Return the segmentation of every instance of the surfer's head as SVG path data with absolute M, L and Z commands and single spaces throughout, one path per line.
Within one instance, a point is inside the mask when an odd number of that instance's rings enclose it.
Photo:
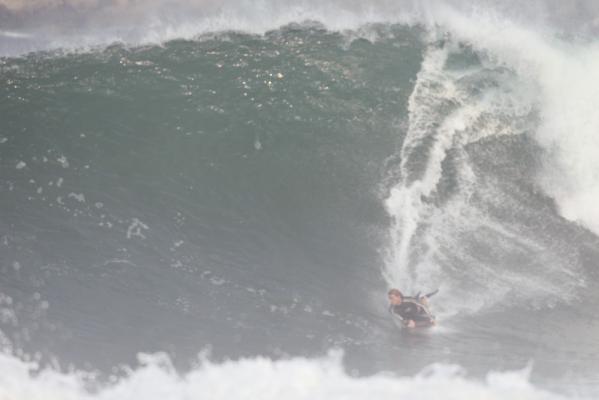
M 401 304 L 402 300 L 403 300 L 403 296 L 402 293 L 397 289 L 393 288 L 388 291 L 388 296 L 389 300 L 392 305 L 396 305 Z

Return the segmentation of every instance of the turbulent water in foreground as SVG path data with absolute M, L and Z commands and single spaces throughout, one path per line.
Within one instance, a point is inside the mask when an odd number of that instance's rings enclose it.
M 599 211 L 599 160 L 599 45 L 579 31 L 570 35 L 564 20 L 542 25 L 492 12 L 472 14 L 459 7 L 413 7 L 404 15 L 382 2 L 376 14 L 352 15 L 350 11 L 315 7 L 273 16 L 274 26 L 252 23 L 256 8 L 242 22 L 243 1 L 229 26 L 224 16 L 191 35 L 169 30 L 122 35 L 96 21 L 91 30 L 66 42 L 64 31 L 41 36 L 44 27 L 20 31 L 17 23 L 0 32 L 0 246 L 0 399 L 245 398 L 353 398 L 534 399 L 593 398 L 599 396 L 599 293 Z M 431 303 L 440 325 L 430 331 L 413 333 L 398 329 L 386 310 L 386 290 L 393 285 L 411 293 L 441 288 Z M 0 22 L 16 15 L 36 21 L 36 11 L 19 9 L 17 0 L 0 9 Z M 89 21 L 78 21 L 76 33 Z

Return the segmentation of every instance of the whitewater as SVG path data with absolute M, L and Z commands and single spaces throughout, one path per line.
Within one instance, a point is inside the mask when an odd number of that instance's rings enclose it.
M 38 1 L 0 0 L 0 399 L 250 398 L 329 399 L 365 398 L 480 399 L 594 399 L 599 393 L 599 318 L 596 313 L 599 251 L 599 117 L 595 109 L 599 102 L 599 9 L 593 2 L 431 1 L 257 1 Z M 386 291 L 393 286 L 412 294 L 440 289 L 431 301 L 439 326 L 423 333 L 400 330 L 387 312 Z

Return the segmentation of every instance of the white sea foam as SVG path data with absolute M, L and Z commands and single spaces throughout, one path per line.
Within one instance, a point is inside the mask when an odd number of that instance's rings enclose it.
M 149 229 L 148 225 L 136 218 L 133 218 L 130 225 L 127 230 L 126 235 L 127 239 L 130 239 L 134 237 L 138 237 L 142 239 L 146 239 L 146 237 L 143 232 Z
M 82 193 L 78 193 L 70 192 L 67 197 L 72 198 L 79 202 L 84 203 L 86 202 L 85 195 Z
M 30 35 L 18 32 L 16 32 L 0 30 L 0 37 L 5 36 L 3 37 L 12 38 L 19 38 L 21 39 L 30 37 Z
M 57 161 L 63 168 L 67 168 L 69 167 L 69 163 L 67 158 L 63 155 L 57 159 Z
M 296 358 L 276 361 L 261 357 L 215 364 L 204 360 L 195 368 L 184 374 L 177 374 L 166 355 L 140 355 L 141 365 L 136 369 L 131 370 L 128 376 L 116 380 L 92 393 L 86 389 L 86 383 L 94 379 L 78 372 L 64 373 L 51 370 L 39 370 L 34 363 L 27 363 L 8 355 L 0 354 L 0 398 L 15 400 L 45 400 L 52 399 L 71 400 L 182 399 L 208 399 L 215 400 L 244 399 L 277 400 L 281 399 L 294 400 L 308 399 L 345 400 L 370 398 L 395 400 L 404 398 L 417 399 L 469 400 L 473 399 L 555 400 L 565 398 L 534 387 L 528 381 L 528 370 L 512 372 L 490 372 L 483 382 L 467 378 L 460 367 L 453 365 L 432 365 L 414 377 L 395 377 L 389 374 L 380 374 L 368 377 L 352 377 L 343 370 L 340 353 L 332 353 L 321 359 Z

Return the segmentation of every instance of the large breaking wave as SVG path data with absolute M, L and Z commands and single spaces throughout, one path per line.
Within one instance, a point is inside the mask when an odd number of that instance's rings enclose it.
M 421 23 L 451 33 L 455 38 L 486 52 L 497 62 L 515 70 L 528 87 L 536 85 L 541 124 L 534 135 L 547 153 L 544 170 L 539 178 L 544 189 L 558 201 L 563 217 L 583 223 L 588 229 L 599 230 L 599 217 L 592 203 L 598 192 L 599 180 L 595 172 L 597 117 L 592 111 L 599 95 L 591 83 L 597 79 L 599 49 L 595 41 L 578 43 L 555 36 L 589 34 L 596 28 L 599 11 L 594 3 L 586 2 L 570 5 L 539 1 L 524 5 L 513 3 L 506 4 L 489 2 L 484 6 L 459 1 L 436 4 L 429 2 L 314 2 L 272 3 L 267 1 L 246 3 L 237 1 L 192 3 L 185 1 L 119 2 L 75 1 L 71 3 L 47 1 L 30 2 L 10 1 L 4 4 L 3 16 L 10 28 L 3 31 L 3 54 L 19 54 L 27 51 L 60 48 L 82 48 L 119 42 L 130 44 L 157 43 L 179 38 L 191 38 L 203 33 L 232 30 L 260 33 L 294 22 L 313 20 L 325 23 L 332 30 L 355 29 L 369 23 Z M 58 18 L 72 19 L 64 28 L 47 14 L 53 14 Z
M 540 359 L 540 382 L 559 375 L 565 387 L 573 371 L 596 377 L 594 369 L 576 367 L 577 357 L 593 364 L 594 295 L 585 290 L 597 281 L 594 266 L 599 220 L 594 201 L 599 197 L 599 118 L 594 110 L 599 102 L 599 45 L 591 37 L 598 27 L 595 3 L 519 2 L 313 2 L 177 1 L 127 2 L 4 1 L 0 13 L 0 77 L 4 82 L 0 148 L 2 160 L 2 271 L 0 293 L 2 344 L 7 350 L 0 358 L 0 393 L 10 398 L 132 398 L 146 392 L 149 399 L 167 392 L 177 399 L 211 393 L 215 399 L 253 395 L 262 398 L 360 398 L 367 395 L 458 398 L 559 398 L 529 385 L 527 373 L 485 373 Z M 385 286 L 397 286 L 410 292 L 441 287 L 434 305 L 442 327 L 434 334 L 422 338 L 398 337 L 383 308 Z M 54 350 L 31 358 L 102 370 L 123 362 L 117 355 L 168 349 L 169 356 L 145 357 L 141 365 L 105 384 L 79 372 L 61 373 L 32 366 L 21 360 L 38 347 Z M 373 372 L 397 368 L 404 377 L 345 371 L 340 357 L 309 358 L 335 347 L 350 348 L 348 364 Z M 179 373 L 170 358 L 187 359 L 205 346 L 215 346 L 219 362 L 203 361 Z M 416 374 L 422 366 L 453 359 L 488 378 L 466 378 L 460 368 L 436 365 Z M 556 361 L 550 355 L 555 348 L 575 359 Z

